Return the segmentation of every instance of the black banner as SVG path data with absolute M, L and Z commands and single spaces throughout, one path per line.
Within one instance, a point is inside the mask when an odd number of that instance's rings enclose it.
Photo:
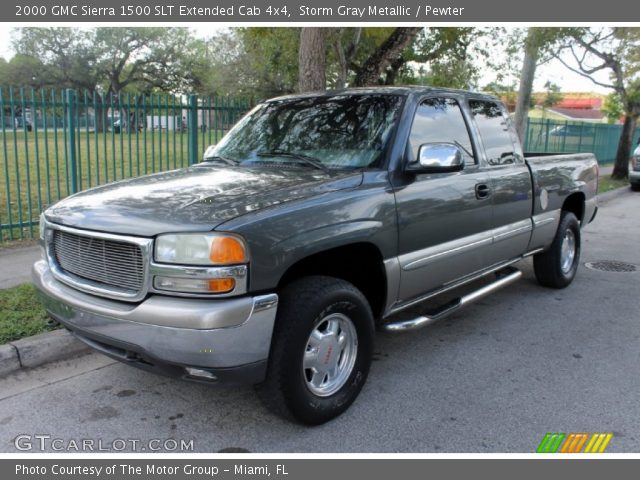
M 183 459 L 179 460 L 147 459 L 50 459 L 0 460 L 0 476 L 3 480 L 63 478 L 67 480 L 81 480 L 96 479 L 111 480 L 145 478 L 153 478 L 157 480 L 182 479 L 199 480 L 215 478 L 222 480 L 245 478 L 280 480 L 303 480 L 351 479 L 384 480 L 399 478 L 425 479 L 434 478 L 507 478 L 511 479 L 578 478 L 582 480 L 606 478 L 634 478 L 640 466 L 640 459 L 628 459 L 617 461 L 609 459 L 568 459 L 563 460 L 541 459 L 346 459 L 219 459 Z
M 560 2 L 552 0 L 539 0 L 535 2 L 517 2 L 502 0 L 349 0 L 258 0 L 250 1 L 224 0 L 105 0 L 98 2 L 78 0 L 17 0 L 0 4 L 0 18 L 6 22 L 174 22 L 190 23 L 194 22 L 273 23 L 352 23 L 370 22 L 400 24 L 412 24 L 488 22 L 627 22 L 639 19 L 637 3 L 624 0 L 611 0 L 605 4 L 591 0 L 579 2 Z

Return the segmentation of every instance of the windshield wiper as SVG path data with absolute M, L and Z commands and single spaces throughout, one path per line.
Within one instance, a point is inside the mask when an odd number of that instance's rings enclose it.
M 319 161 L 313 157 L 301 154 L 279 150 L 273 150 L 271 151 L 257 152 L 257 157 L 278 157 L 291 158 L 299 161 L 305 164 L 328 173 L 330 172 L 330 169 L 324 165 Z
M 227 165 L 233 165 L 233 166 L 237 165 L 237 161 L 234 160 L 226 157 L 220 156 L 212 156 L 204 159 L 203 162 L 216 162 L 223 163 Z

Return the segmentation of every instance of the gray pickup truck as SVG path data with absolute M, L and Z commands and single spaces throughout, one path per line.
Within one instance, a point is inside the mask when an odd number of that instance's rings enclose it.
M 307 424 L 318 424 L 338 416 L 356 399 L 368 375 L 376 329 L 399 333 L 414 330 L 446 316 L 470 302 L 516 281 L 522 274 L 512 265 L 531 255 L 539 284 L 554 288 L 567 287 L 577 272 L 581 248 L 581 228 L 596 217 L 598 169 L 592 154 L 534 156 L 523 153 L 506 110 L 497 98 L 468 92 L 422 87 L 381 87 L 280 97 L 260 104 L 247 114 L 207 155 L 204 161 L 192 167 L 116 182 L 71 196 L 48 208 L 41 217 L 42 259 L 33 266 L 33 278 L 48 313 L 94 349 L 136 367 L 203 383 L 256 383 L 259 395 L 277 412 Z M 445 297 L 446 303 L 407 317 L 421 303 Z M 482 286 L 468 290 L 482 279 Z

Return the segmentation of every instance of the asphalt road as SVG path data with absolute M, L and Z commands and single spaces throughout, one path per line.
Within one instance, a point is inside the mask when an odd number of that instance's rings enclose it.
M 546 432 L 614 432 L 607 452 L 640 452 L 640 316 L 640 273 L 597 272 L 584 267 L 584 262 L 603 260 L 627 261 L 640 266 L 640 195 L 628 192 L 601 208 L 597 220 L 584 230 L 582 263 L 575 281 L 567 290 L 549 290 L 536 285 L 529 260 L 521 263 L 525 278 L 514 285 L 429 328 L 410 334 L 379 334 L 371 375 L 359 399 L 342 417 L 320 427 L 308 428 L 288 423 L 266 412 L 250 388 L 219 389 L 167 379 L 112 362 L 94 353 L 79 360 L 49 366 L 0 381 L 0 451 L 15 452 L 14 438 L 21 434 L 46 434 L 65 440 L 102 439 L 104 446 L 114 439 L 192 439 L 195 451 L 308 452 L 533 452 Z

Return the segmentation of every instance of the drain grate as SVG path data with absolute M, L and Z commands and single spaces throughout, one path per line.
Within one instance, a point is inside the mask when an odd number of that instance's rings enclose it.
M 633 264 L 625 262 L 609 260 L 602 261 L 590 262 L 585 263 L 586 267 L 593 270 L 609 272 L 616 272 L 627 273 L 634 272 L 638 270 L 637 266 Z

